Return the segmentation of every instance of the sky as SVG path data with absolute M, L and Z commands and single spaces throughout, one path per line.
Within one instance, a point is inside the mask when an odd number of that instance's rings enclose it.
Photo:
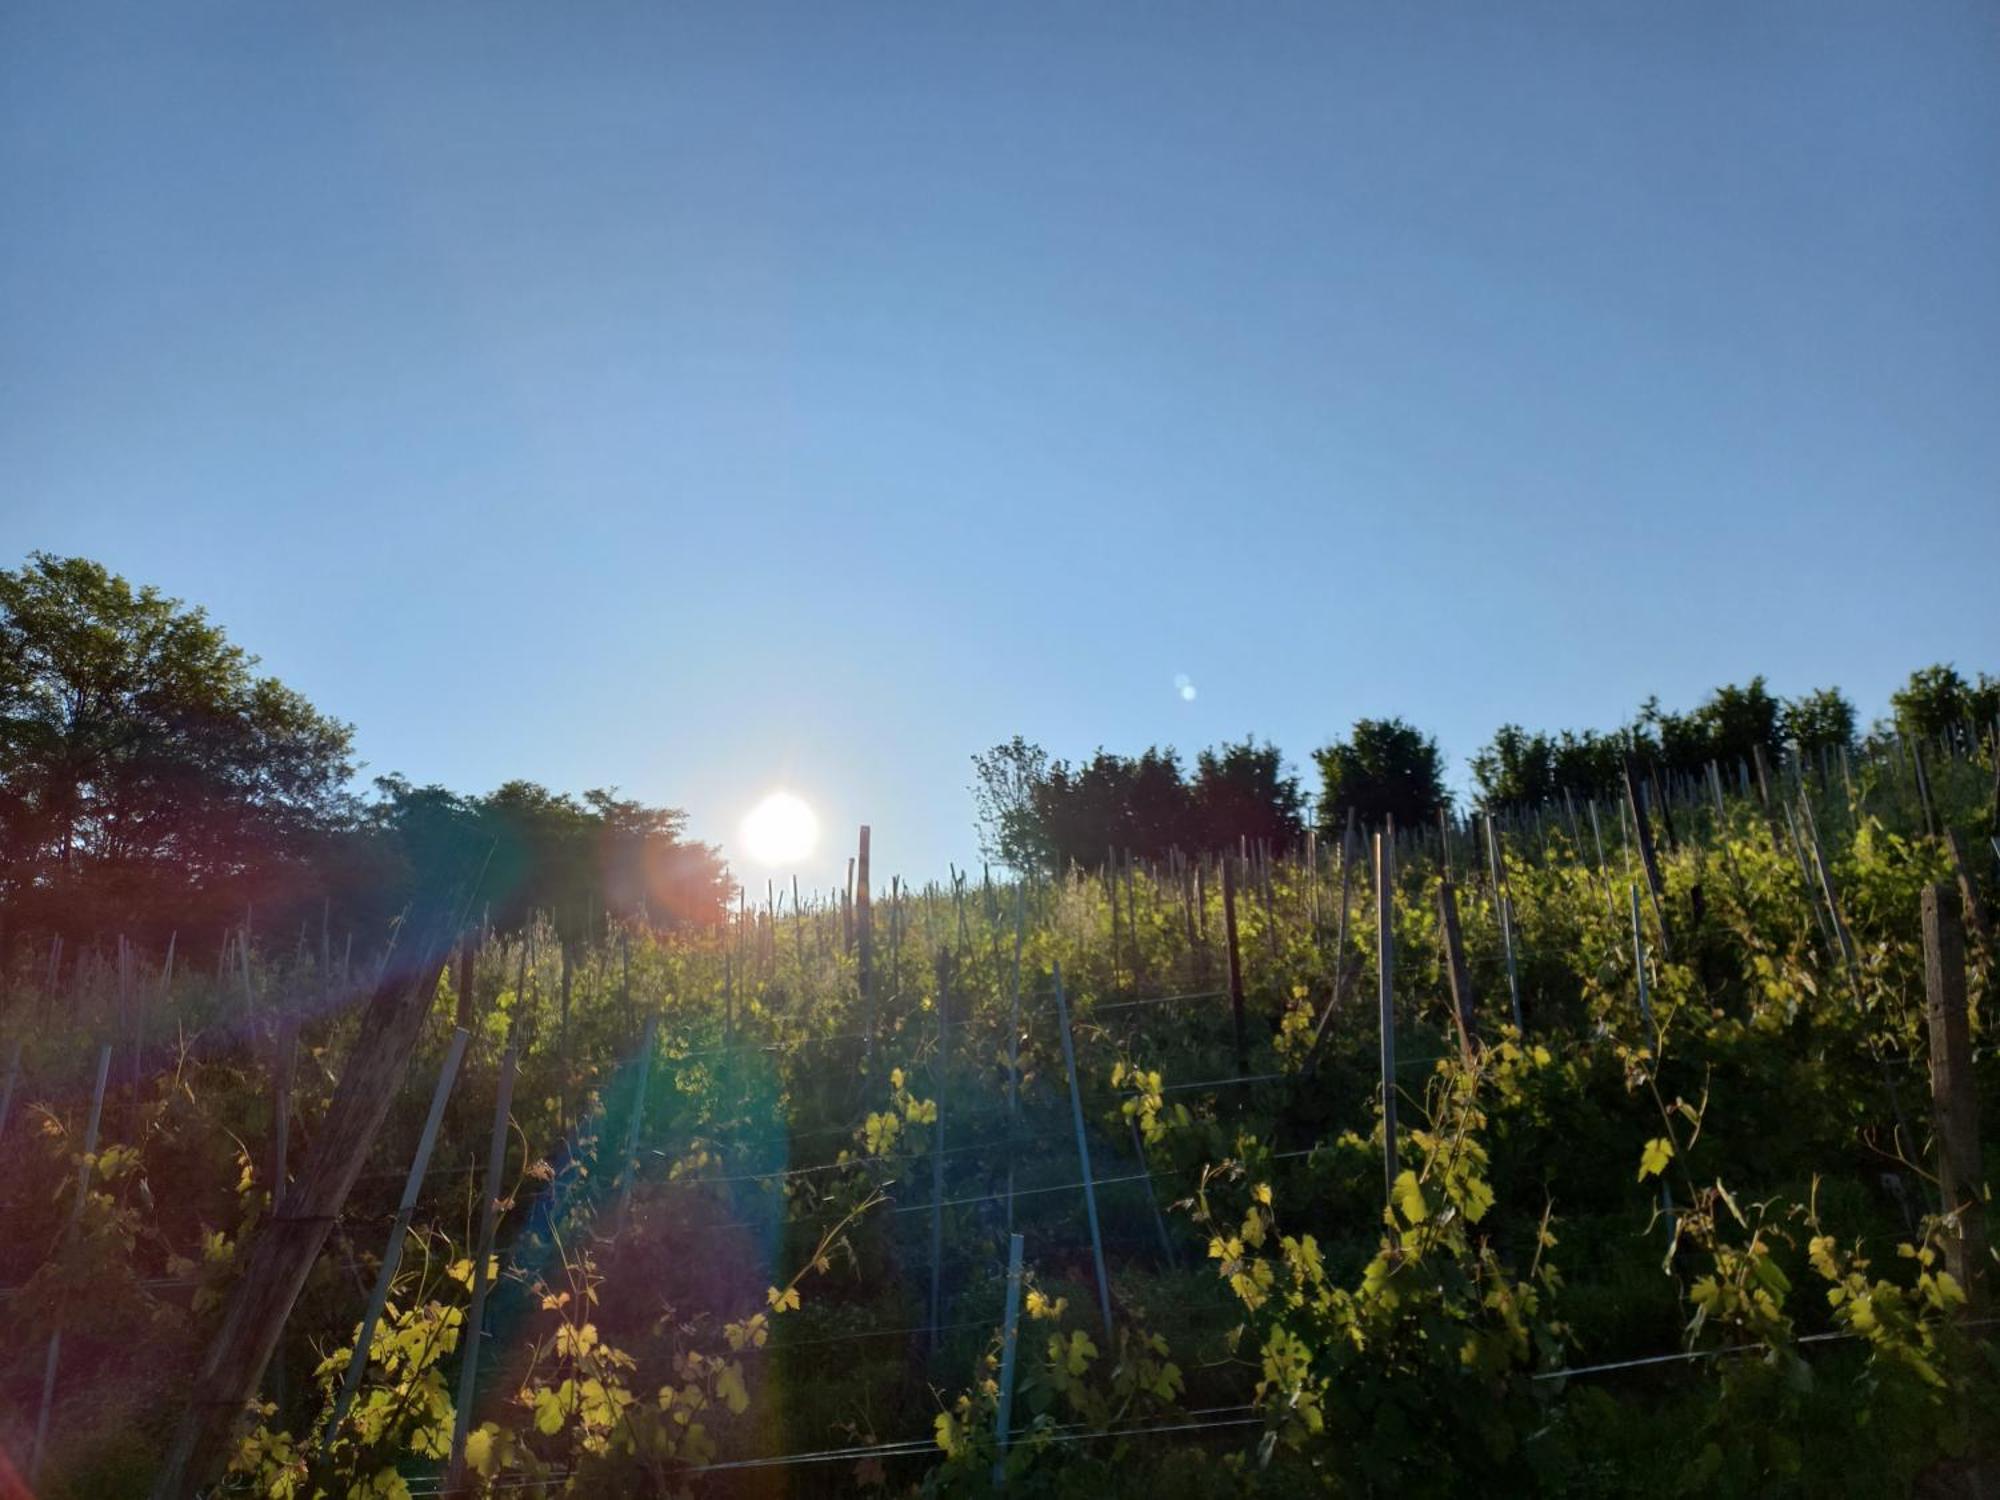
M 969 755 L 1020 732 L 1058 756 L 1269 737 L 1299 766 L 1361 716 L 1403 715 L 1437 737 L 1455 777 L 1498 724 L 1611 728 L 1650 693 L 1677 707 L 1759 671 L 1783 694 L 1837 682 L 1870 717 L 1915 665 L 2000 669 L 2000 28 L 1989 3 L 1202 4 L 482 4 L 6 6 L 0 23 L 0 567 L 38 548 L 85 555 L 205 608 L 269 669 L 355 728 L 367 769 L 481 792 L 512 776 L 677 805 L 726 849 L 756 798 L 785 784 L 819 809 L 827 842 L 804 876 L 829 882 L 866 821 L 878 871 L 925 879 L 976 862 Z

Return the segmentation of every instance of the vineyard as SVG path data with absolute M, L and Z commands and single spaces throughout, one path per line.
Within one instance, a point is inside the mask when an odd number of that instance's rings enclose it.
M 1908 741 L 1871 755 L 1660 776 L 1630 766 L 1619 795 L 1270 848 L 1254 844 L 1017 881 L 982 872 L 913 890 L 872 870 L 867 829 L 846 891 L 746 890 L 726 923 L 669 930 L 615 911 L 573 943 L 540 919 L 502 930 L 461 893 L 382 932 L 236 930 L 218 947 L 53 949 L 11 979 L 0 1023 L 0 1321 L 6 1494 L 511 1495 L 1752 1493 L 1966 1493 L 2000 1454 L 2000 1363 L 1991 1333 L 1982 1146 L 1991 1161 L 1994 784 L 1990 749 Z

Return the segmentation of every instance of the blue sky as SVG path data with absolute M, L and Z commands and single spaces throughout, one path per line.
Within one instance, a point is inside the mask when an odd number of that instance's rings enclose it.
M 1650 692 L 1675 705 L 1762 670 L 1783 693 L 1837 681 L 1871 714 L 1914 664 L 2000 668 L 2000 40 L 1987 4 L 1812 4 L 835 5 L 11 6 L 0 12 L 0 549 L 81 552 L 195 602 L 358 735 L 370 766 L 478 791 L 516 774 L 572 790 L 603 784 L 691 809 L 697 832 L 724 840 L 763 790 L 784 781 L 818 806 L 837 846 L 872 821 L 880 869 L 924 877 L 973 858 L 968 755 L 1018 731 L 1065 755 L 1266 735 L 1299 761 L 1358 716 L 1401 713 L 1436 734 L 1457 767 L 1506 718 L 1549 727 L 1617 724 Z

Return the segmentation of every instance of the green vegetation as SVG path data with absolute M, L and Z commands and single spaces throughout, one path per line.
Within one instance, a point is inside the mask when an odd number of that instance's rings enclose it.
M 1994 1268 L 1977 1244 L 1985 1184 L 1941 1195 L 1920 918 L 1925 890 L 1963 921 L 1974 1094 L 1991 1100 L 1993 737 L 1922 720 L 1932 738 L 1841 740 L 1841 715 L 1822 695 L 1788 708 L 1756 685 L 1693 715 L 1709 744 L 1764 746 L 1763 774 L 1682 767 L 1662 726 L 1628 791 L 1559 784 L 1489 823 L 1434 816 L 1389 834 L 1308 842 L 1274 750 L 1246 743 L 1196 762 L 1193 809 L 1248 787 L 1282 827 L 1107 847 L 1053 868 L 1040 789 L 1189 785 L 1168 753 L 1072 771 L 1018 741 L 984 781 L 1022 877 L 664 916 L 644 879 L 648 851 L 694 848 L 671 814 L 513 785 L 491 799 L 387 783 L 370 809 L 341 814 L 345 846 L 394 851 L 397 886 L 455 919 L 443 938 L 324 896 L 297 925 L 237 924 L 221 953 L 119 940 L 111 895 L 61 944 L 11 907 L 0 1069 L 19 1057 L 0 1128 L 0 1441 L 25 1473 L 46 1371 L 57 1371 L 40 1495 L 148 1494 L 230 1307 L 335 1136 L 364 997 L 414 985 L 423 1020 L 389 1116 L 364 1141 L 215 1493 L 401 1496 L 446 1487 L 464 1361 L 476 1369 L 464 1493 L 1017 1495 L 1958 1493 L 2000 1455 L 2000 1358 L 1988 1322 Z M 463 1027 L 462 1062 L 406 1227 L 396 1218 L 432 1091 Z M 996 1445 L 1010 1233 L 1025 1247 L 1009 1444 Z M 391 1241 L 400 1259 L 353 1398 L 329 1431 L 371 1286 Z M 1378 982 L 1390 934 L 1396 1133 L 1388 1161 Z M 1834 724 L 1828 756 L 1799 754 L 1758 726 Z M 1461 932 L 1472 1030 L 1454 1017 L 1449 913 Z M 498 1177 L 487 1180 L 498 1092 L 514 1067 Z M 352 911 L 352 947 L 319 927 L 326 911 Z M 482 1341 L 466 1336 L 475 1289 L 489 1284 Z M 1242 1035 L 1230 999 L 1232 927 L 1242 977 Z M 498 1201 L 498 1235 L 483 1266 L 480 1219 Z

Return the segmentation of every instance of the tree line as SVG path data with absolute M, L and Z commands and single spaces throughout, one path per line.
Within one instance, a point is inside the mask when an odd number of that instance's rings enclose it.
M 1172 747 L 1151 746 L 1135 757 L 1099 749 L 1085 762 L 1060 761 L 1021 736 L 973 756 L 975 806 L 984 855 L 1017 869 L 1094 868 L 1125 852 L 1143 858 L 1218 849 L 1246 838 L 1282 850 L 1302 840 L 1309 826 L 1333 838 L 1353 819 L 1363 826 L 1426 824 L 1454 804 L 1437 742 L 1404 719 L 1358 719 L 1349 734 L 1311 753 L 1319 788 L 1311 798 L 1273 745 L 1250 739 L 1199 752 L 1190 771 Z M 1879 748 L 1900 735 L 1966 754 L 2000 734 L 2000 679 L 1983 672 L 1969 679 L 1947 664 L 1917 669 L 1891 697 L 1891 715 L 1862 735 L 1853 703 L 1838 688 L 1820 688 L 1791 699 L 1772 694 L 1764 677 L 1718 687 L 1693 709 L 1671 712 L 1649 697 L 1629 722 L 1611 730 L 1533 730 L 1505 723 L 1469 761 L 1478 806 L 1531 807 L 1604 795 L 1619 786 L 1628 756 L 1653 775 L 1700 776 L 1712 762 L 1727 770 L 1798 763 L 1821 770 L 1844 752 Z
M 129 582 L 89 559 L 34 553 L 21 568 L 0 572 L 0 974 L 10 972 L 24 940 L 131 941 L 156 948 L 177 932 L 184 942 L 249 923 L 267 940 L 324 924 L 374 942 L 420 893 L 447 898 L 469 918 L 507 927 L 546 912 L 566 941 L 577 941 L 609 914 L 666 924 L 719 920 L 731 888 L 718 850 L 685 838 L 686 814 L 595 790 L 574 797 L 519 779 L 477 796 L 385 775 L 356 792 L 352 727 L 320 712 L 301 695 L 267 674 L 198 608 Z

